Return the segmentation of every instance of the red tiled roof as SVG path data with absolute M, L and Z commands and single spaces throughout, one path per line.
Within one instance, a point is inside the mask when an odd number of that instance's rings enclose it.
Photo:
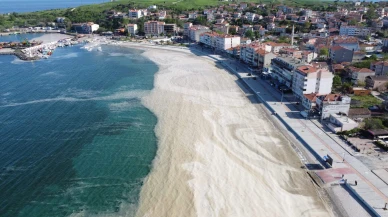
M 308 74 L 308 73 L 312 73 L 317 71 L 317 68 L 313 67 L 314 66 L 305 65 L 303 66 L 299 66 L 297 69 L 301 72 Z

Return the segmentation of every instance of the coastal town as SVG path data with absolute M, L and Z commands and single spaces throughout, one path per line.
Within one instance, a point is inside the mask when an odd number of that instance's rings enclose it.
M 11 50 L 33 58 L 47 56 L 36 53 L 32 54 L 30 50 L 48 49 L 53 50 L 56 46 L 73 45 L 86 40 L 93 41 L 95 37 L 122 43 L 128 43 L 134 46 L 155 47 L 159 49 L 186 50 L 197 55 L 212 59 L 220 66 L 236 75 L 246 88 L 267 108 L 270 117 L 283 133 L 292 140 L 294 150 L 299 157 L 311 179 L 318 189 L 324 189 L 332 200 L 339 216 L 388 216 L 388 2 L 349 1 L 341 4 L 332 3 L 326 7 L 308 8 L 259 3 L 229 2 L 215 7 L 177 12 L 159 5 L 151 5 L 145 8 L 131 8 L 126 11 L 112 10 L 105 11 L 105 20 L 100 23 L 91 20 L 87 22 L 68 22 L 68 17 L 56 17 L 54 21 L 43 23 L 38 26 L 15 26 L 1 30 L 0 35 L 21 34 L 37 32 L 41 33 L 66 35 L 69 39 L 45 44 L 41 42 L 24 40 L 17 42 L 0 42 L 0 53 L 9 54 Z M 106 28 L 106 20 L 115 24 L 114 29 Z

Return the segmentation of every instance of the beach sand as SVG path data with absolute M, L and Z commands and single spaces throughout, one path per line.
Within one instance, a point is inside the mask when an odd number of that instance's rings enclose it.
M 268 216 L 312 216 L 316 217 L 331 216 L 331 212 L 327 211 L 314 186 L 304 171 L 300 168 L 302 165 L 286 138 L 275 128 L 264 114 L 263 109 L 249 101 L 237 83 L 237 78 L 223 69 L 217 68 L 214 62 L 188 53 L 145 48 L 145 55 L 159 65 L 160 69 L 155 78 L 155 88 L 142 101 L 159 119 L 155 130 L 158 138 L 158 150 L 150 175 L 144 180 L 137 216 L 142 217 L 181 217 L 198 216 L 202 217 L 221 216 L 239 217 Z
M 43 41 L 43 43 L 49 43 L 57 41 L 63 39 L 72 38 L 72 36 L 64 34 L 56 33 L 48 33 L 38 37 L 37 37 L 32 40 L 39 41 Z

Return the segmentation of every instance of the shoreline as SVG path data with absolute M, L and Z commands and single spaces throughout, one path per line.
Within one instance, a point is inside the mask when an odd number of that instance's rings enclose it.
M 183 212 L 187 216 L 211 216 L 223 214 L 227 216 L 250 216 L 261 213 L 267 216 L 298 216 L 306 212 L 318 217 L 329 215 L 315 188 L 305 173 L 300 167 L 301 163 L 283 135 L 279 135 L 271 121 L 263 115 L 263 111 L 250 102 L 236 83 L 238 79 L 226 70 L 216 68 L 214 61 L 194 55 L 188 49 L 166 49 L 139 44 L 121 43 L 121 46 L 144 50 L 144 54 L 161 68 L 155 75 L 154 88 L 149 95 L 141 101 L 159 118 L 155 131 L 159 141 L 157 155 L 154 160 L 152 170 L 145 180 L 141 193 L 137 216 L 181 216 Z M 238 184 L 243 180 L 243 186 Z

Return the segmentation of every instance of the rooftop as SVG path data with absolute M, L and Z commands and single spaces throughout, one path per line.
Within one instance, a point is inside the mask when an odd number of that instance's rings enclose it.
M 314 67 L 309 65 L 302 65 L 304 66 L 299 66 L 297 69 L 301 72 L 308 74 L 308 73 L 312 73 L 317 71 L 317 68 Z

